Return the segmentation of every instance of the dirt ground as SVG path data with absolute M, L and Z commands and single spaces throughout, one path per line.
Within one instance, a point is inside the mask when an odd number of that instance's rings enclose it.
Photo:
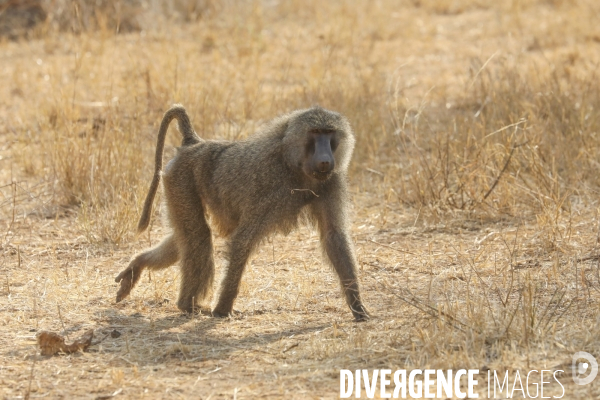
M 599 7 L 587 2 L 534 1 L 496 7 L 483 2 L 405 2 L 401 8 L 384 1 L 339 15 L 334 6 L 308 7 L 308 15 L 268 13 L 268 2 L 241 17 L 216 13 L 213 19 L 116 35 L 104 32 L 76 35 L 64 31 L 0 43 L 0 332 L 0 397 L 5 398 L 186 398 L 219 399 L 283 398 L 296 399 L 339 398 L 341 369 L 480 369 L 480 398 L 487 398 L 485 371 L 563 370 L 564 399 L 600 397 L 599 381 L 582 387 L 571 383 L 571 357 L 577 350 L 599 355 L 600 281 L 597 251 L 600 221 L 596 187 L 568 181 L 569 207 L 499 215 L 406 204 L 398 200 L 400 176 L 411 160 L 397 161 L 392 144 L 372 145 L 368 138 L 376 130 L 388 131 L 377 114 L 370 126 L 351 115 L 360 142 L 351 172 L 352 236 L 356 247 L 363 298 L 374 318 L 356 324 L 341 297 L 336 276 L 322 259 L 317 232 L 304 225 L 288 236 L 275 236 L 261 246 L 247 267 L 233 317 L 219 320 L 204 313 L 184 316 L 176 307 L 179 275 L 176 267 L 157 274 L 145 273 L 129 299 L 115 304 L 117 285 L 113 280 L 135 253 L 157 242 L 169 230 L 158 214 L 149 233 L 136 238 L 132 235 L 152 169 L 152 154 L 159 116 L 170 103 L 179 101 L 194 108 L 192 119 L 200 134 L 213 129 L 212 137 L 229 138 L 247 134 L 265 119 L 294 106 L 306 106 L 313 79 L 340 84 L 310 63 L 326 63 L 328 50 L 337 71 L 344 71 L 358 53 L 362 64 L 355 71 L 374 74 L 367 79 L 351 71 L 358 87 L 370 85 L 376 75 L 391 96 L 400 81 L 402 103 L 410 107 L 453 112 L 454 101 L 498 59 L 508 65 L 567 65 L 573 76 L 591 77 L 600 61 Z M 99 110 L 124 131 L 134 128 L 139 136 L 119 146 L 145 146 L 131 160 L 139 165 L 101 187 L 104 192 L 132 190 L 131 203 L 114 202 L 106 213 L 68 199 L 61 160 L 93 158 L 66 145 L 85 137 L 89 116 Z M 89 328 L 94 330 L 94 344 L 85 352 L 41 357 L 35 335 L 44 330 L 62 333 L 70 343 Z M 198 109 L 212 102 L 232 103 L 232 118 L 222 106 L 219 124 Z M 66 136 L 45 137 L 55 118 L 73 121 Z M 226 94 L 211 93 L 211 77 L 226 73 L 241 86 L 214 85 Z M 215 253 L 218 271 L 226 263 L 223 238 L 217 237 Z M 123 168 L 124 159 L 116 149 L 106 168 Z M 93 174 L 83 179 L 81 194 L 96 181 L 109 178 Z M 227 30 L 239 23 L 251 25 L 262 21 L 263 29 Z M 258 105 L 247 114 L 237 100 Z M 553 383 L 546 392 L 559 397 L 562 389 Z M 111 75 L 118 76 L 110 93 L 105 91 Z M 110 106 L 113 97 L 128 106 Z M 77 109 L 64 117 L 61 107 Z M 73 174 L 86 167 L 73 163 Z M 101 204 L 97 191 L 89 198 Z M 251 94 L 238 100 L 239 90 Z M 264 47 L 258 57 L 253 46 Z M 248 126 L 235 125 L 246 118 Z

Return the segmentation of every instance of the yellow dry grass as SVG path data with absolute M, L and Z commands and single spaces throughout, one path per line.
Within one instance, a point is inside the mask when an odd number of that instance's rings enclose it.
M 0 395 L 4 398 L 139 398 L 338 398 L 340 369 L 459 368 L 503 370 L 565 369 L 576 350 L 599 355 L 600 293 L 599 239 L 600 89 L 597 72 L 600 61 L 600 6 L 595 0 L 532 0 L 497 2 L 478 0 L 379 1 L 209 2 L 196 18 L 166 18 L 149 9 L 140 18 L 142 30 L 116 34 L 113 24 L 121 19 L 83 11 L 72 16 L 95 15 L 96 24 L 79 23 L 76 35 L 47 22 L 26 39 L 0 42 L 0 245 Z M 180 314 L 174 304 L 178 285 L 177 268 L 145 276 L 128 300 L 115 305 L 116 283 L 112 280 L 136 252 L 156 242 L 167 231 L 157 211 L 150 234 L 137 239 L 132 235 L 150 179 L 157 128 L 163 112 L 175 101 L 185 105 L 200 136 L 209 139 L 242 139 L 276 114 L 317 103 L 348 115 L 356 131 L 357 147 L 351 170 L 352 235 L 356 243 L 364 301 L 376 317 L 356 325 L 341 298 L 336 278 L 321 260 L 317 235 L 307 227 L 264 244 L 247 267 L 233 319 L 217 320 L 201 314 L 191 317 Z M 35 332 L 57 330 L 72 339 L 87 329 L 94 329 L 99 342 L 87 352 L 47 358 L 36 355 Z M 581 388 L 571 384 L 566 370 L 566 398 L 591 398 L 600 395 L 597 382 Z M 224 265 L 224 241 L 217 237 L 217 265 Z M 169 139 L 172 146 L 180 141 L 174 129 Z

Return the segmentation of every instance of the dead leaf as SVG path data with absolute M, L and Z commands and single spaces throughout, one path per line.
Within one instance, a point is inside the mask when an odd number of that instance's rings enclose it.
M 53 332 L 43 331 L 37 334 L 37 341 L 41 351 L 41 355 L 54 355 L 60 352 L 67 353 L 73 353 L 78 351 L 87 349 L 91 345 L 93 337 L 93 330 L 88 330 L 79 338 L 69 345 L 65 344 L 65 337 Z

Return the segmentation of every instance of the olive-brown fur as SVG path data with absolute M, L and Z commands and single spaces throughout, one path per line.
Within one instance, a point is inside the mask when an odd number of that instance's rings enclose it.
M 228 249 L 229 263 L 222 281 L 218 299 L 213 311 L 213 316 L 228 316 L 232 311 L 247 260 L 263 238 L 275 232 L 289 233 L 296 225 L 304 209 L 319 229 L 323 249 L 339 278 L 348 304 L 356 320 L 368 319 L 368 313 L 360 298 L 353 247 L 348 231 L 348 197 L 346 176 L 354 145 L 354 137 L 347 119 L 340 114 L 317 107 L 293 112 L 274 119 L 261 130 L 245 140 L 230 142 L 204 141 L 197 136 L 183 107 L 175 104 L 164 116 L 159 132 L 155 162 L 155 172 L 138 228 L 139 233 L 146 229 L 150 218 L 153 200 L 161 178 L 162 156 L 166 131 L 171 120 L 176 118 L 184 140 L 162 174 L 169 219 L 173 232 L 157 246 L 136 256 L 127 268 L 117 276 L 116 281 L 121 283 L 117 296 L 117 302 L 128 296 L 144 268 L 163 269 L 180 261 L 182 274 L 178 305 L 181 310 L 191 313 L 211 292 L 214 275 L 212 235 L 207 220 L 208 214 L 213 227 L 222 235 L 229 238 Z M 313 149 L 316 142 L 321 144 L 318 152 Z M 308 162 L 318 154 L 319 162 Z M 311 169 L 311 165 L 322 165 L 319 169 Z

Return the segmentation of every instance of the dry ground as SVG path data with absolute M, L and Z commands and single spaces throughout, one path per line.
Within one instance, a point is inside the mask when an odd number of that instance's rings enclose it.
M 599 397 L 599 383 L 578 387 L 570 383 L 570 359 L 577 350 L 600 356 L 600 296 L 599 239 L 600 93 L 597 74 L 600 58 L 600 8 L 596 1 L 380 1 L 370 2 L 211 2 L 190 20 L 141 15 L 128 33 L 115 34 L 114 18 L 85 9 L 75 15 L 95 16 L 97 24 L 79 24 L 75 34 L 51 20 L 17 41 L 0 41 L 0 393 L 3 398 L 338 398 L 340 369 L 462 368 L 498 370 L 564 369 L 565 398 Z M 241 139 L 277 113 L 316 103 L 346 113 L 355 127 L 358 143 L 351 173 L 352 233 L 357 248 L 364 299 L 375 318 L 356 325 L 340 296 L 335 277 L 320 256 L 318 238 L 309 226 L 264 244 L 247 269 L 233 319 L 181 315 L 176 308 L 178 269 L 145 276 L 128 300 L 116 305 L 114 277 L 137 251 L 157 242 L 166 231 L 158 210 L 151 233 L 136 239 L 132 235 L 150 179 L 156 133 L 162 112 L 175 101 L 186 105 L 202 138 Z M 73 338 L 87 329 L 95 329 L 95 343 L 86 353 L 40 357 L 35 344 L 36 331 L 53 330 Z M 216 259 L 223 266 L 223 239 L 217 238 Z M 118 14 L 116 20 L 131 21 L 139 14 Z M 170 132 L 170 144 L 178 143 L 178 132 Z

